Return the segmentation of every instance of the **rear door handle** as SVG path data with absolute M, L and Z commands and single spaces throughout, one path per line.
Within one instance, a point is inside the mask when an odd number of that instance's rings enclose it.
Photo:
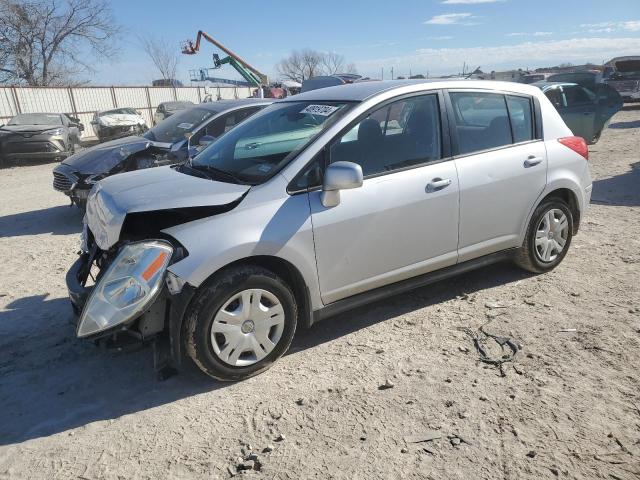
M 452 179 L 442 179 L 437 177 L 428 182 L 426 190 L 428 193 L 437 191 L 445 188 L 452 184 Z
M 531 155 L 525 160 L 524 164 L 525 168 L 531 167 L 539 164 L 543 161 L 543 157 L 538 157 Z

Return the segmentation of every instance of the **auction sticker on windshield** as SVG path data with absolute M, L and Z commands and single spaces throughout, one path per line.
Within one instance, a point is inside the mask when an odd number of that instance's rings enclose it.
M 340 108 L 336 106 L 324 105 L 309 105 L 299 113 L 304 113 L 313 115 L 328 116 Z

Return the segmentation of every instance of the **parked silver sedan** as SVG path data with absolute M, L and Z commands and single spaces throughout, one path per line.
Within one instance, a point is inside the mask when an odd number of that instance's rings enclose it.
M 143 340 L 168 338 L 174 364 L 179 364 L 185 351 L 206 374 L 222 380 L 241 380 L 265 370 L 287 350 L 297 329 L 377 299 L 509 258 L 528 271 L 542 273 L 555 268 L 564 258 L 588 206 L 592 188 L 585 140 L 575 137 L 540 89 L 523 84 L 477 81 L 393 82 L 361 83 L 315 90 L 272 104 L 208 146 L 185 165 L 121 174 L 99 182 L 89 196 L 82 253 L 67 275 L 70 297 L 78 315 L 77 336 L 97 340 L 127 335 Z M 88 276 L 93 266 L 99 270 L 96 284 Z

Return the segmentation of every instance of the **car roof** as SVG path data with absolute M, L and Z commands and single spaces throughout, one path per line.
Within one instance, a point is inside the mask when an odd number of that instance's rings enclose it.
M 207 110 L 212 110 L 216 112 L 221 112 L 238 108 L 245 106 L 258 105 L 270 105 L 275 99 L 248 98 L 249 99 L 222 100 L 197 104 L 190 108 L 195 108 L 195 107 Z
M 160 103 L 159 105 L 191 105 L 195 103 L 189 100 L 179 100 L 177 101 L 165 101 Z
M 460 78 L 461 79 L 403 80 L 371 81 L 366 81 L 318 89 L 288 97 L 282 102 L 295 101 L 361 101 L 391 90 L 413 85 L 424 85 L 426 90 L 430 89 L 453 88 L 474 88 L 513 91 L 533 95 L 530 85 L 511 82 L 480 80 L 471 80 Z

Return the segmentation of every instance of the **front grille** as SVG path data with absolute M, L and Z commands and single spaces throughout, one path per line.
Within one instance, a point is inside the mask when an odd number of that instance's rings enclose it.
M 58 172 L 53 172 L 54 177 L 53 182 L 53 186 L 55 190 L 62 191 L 68 191 L 71 189 L 72 185 L 75 181 L 63 174 Z
M 37 142 L 11 142 L 5 144 L 5 153 L 41 153 L 56 152 L 60 150 L 56 146 L 49 142 Z

